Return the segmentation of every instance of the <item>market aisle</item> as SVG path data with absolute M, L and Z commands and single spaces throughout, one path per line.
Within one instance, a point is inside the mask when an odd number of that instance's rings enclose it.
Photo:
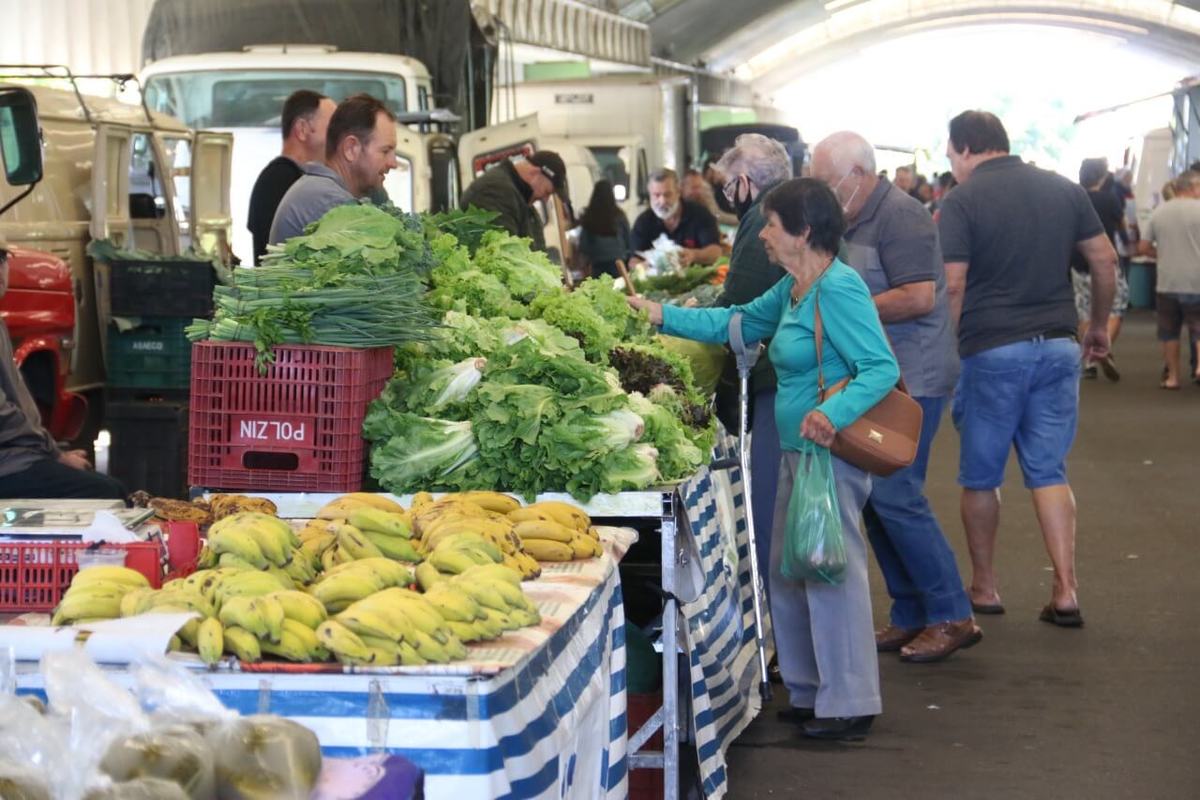
M 826 745 L 805 741 L 774 716 L 787 702 L 780 694 L 730 750 L 730 798 L 878 798 L 1179 798 L 1200 796 L 1200 764 L 1194 756 L 1200 734 L 1200 692 L 1196 685 L 1200 646 L 1192 611 L 1200 606 L 1200 550 L 1195 539 L 1200 510 L 1196 452 L 1200 445 L 1200 388 L 1190 384 L 1178 393 L 1157 390 L 1159 361 L 1151 314 L 1140 311 L 1128 324 L 1118 347 L 1123 380 L 1114 386 L 1103 379 L 1084 382 L 1080 431 L 1069 467 L 1079 506 L 1079 597 L 1088 627 L 1065 631 L 1037 621 L 1038 610 L 1048 599 L 1048 564 L 1031 508 L 1013 461 L 1010 465 L 997 558 L 1007 616 L 980 618 L 986 637 L 980 645 L 939 665 L 903 665 L 892 655 L 881 657 L 885 712 L 865 745 Z M 947 419 L 937 441 L 930 472 L 930 495 L 969 581 L 955 485 L 958 440 Z M 873 576 L 876 621 L 886 619 L 886 594 L 876 569 Z

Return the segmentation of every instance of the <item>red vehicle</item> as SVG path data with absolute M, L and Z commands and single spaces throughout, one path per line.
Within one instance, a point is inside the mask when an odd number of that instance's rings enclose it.
M 75 334 L 76 301 L 70 268 L 64 261 L 48 253 L 15 247 L 8 252 L 9 274 L 8 291 L 0 301 L 0 316 L 8 328 L 14 347 L 15 360 L 41 412 L 43 424 L 58 441 L 70 441 L 77 437 L 86 421 L 87 403 L 82 396 L 66 390 L 65 386 Z

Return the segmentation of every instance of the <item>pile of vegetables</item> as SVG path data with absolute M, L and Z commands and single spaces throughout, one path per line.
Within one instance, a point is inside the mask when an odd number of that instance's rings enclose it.
M 596 493 L 642 489 L 686 477 L 708 461 L 714 437 L 713 423 L 686 362 L 661 345 L 644 315 L 633 311 L 608 277 L 585 282 L 571 293 L 562 288 L 559 268 L 528 248 L 528 242 L 499 231 L 478 232 L 475 248 L 461 243 L 452 231 L 478 231 L 479 212 L 472 210 L 424 218 L 425 230 L 435 262 L 430 274 L 429 304 L 446 312 L 429 339 L 397 350 L 397 374 L 368 411 L 363 434 L 371 443 L 371 474 L 389 491 L 500 489 L 530 496 L 547 491 L 566 491 L 583 500 Z
M 272 245 L 259 268 L 235 268 L 230 285 L 215 288 L 213 320 L 195 320 L 188 330 L 190 340 L 254 341 L 262 370 L 273 358 L 272 347 L 282 343 L 302 343 L 365 348 L 394 345 L 427 339 L 439 320 L 424 304 L 424 280 L 436 260 L 418 217 L 385 211 L 369 205 L 347 205 L 334 208 L 300 235 L 281 245 Z

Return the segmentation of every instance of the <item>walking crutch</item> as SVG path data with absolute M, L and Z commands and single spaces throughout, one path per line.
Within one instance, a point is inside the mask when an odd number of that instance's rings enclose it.
M 739 379 L 739 405 L 738 458 L 714 462 L 712 469 L 725 469 L 735 466 L 740 466 L 743 494 L 743 506 L 746 511 L 746 524 L 752 583 L 753 605 L 760 672 L 759 692 L 764 702 L 770 701 L 772 697 L 763 621 L 764 617 L 762 596 L 763 584 L 761 580 L 756 547 L 756 534 L 752 504 L 752 482 L 748 436 L 750 404 L 749 380 L 751 372 L 761 354 L 762 348 L 761 342 L 746 343 L 743 338 L 741 313 L 734 313 L 729 322 L 729 346 L 734 356 Z

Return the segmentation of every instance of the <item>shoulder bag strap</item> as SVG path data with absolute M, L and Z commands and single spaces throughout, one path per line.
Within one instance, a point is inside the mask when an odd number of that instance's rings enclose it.
M 819 306 L 819 286 L 815 286 L 814 291 L 814 332 L 815 346 L 818 374 L 818 404 L 825 401 L 825 385 L 823 373 L 822 343 L 823 335 L 823 323 Z

